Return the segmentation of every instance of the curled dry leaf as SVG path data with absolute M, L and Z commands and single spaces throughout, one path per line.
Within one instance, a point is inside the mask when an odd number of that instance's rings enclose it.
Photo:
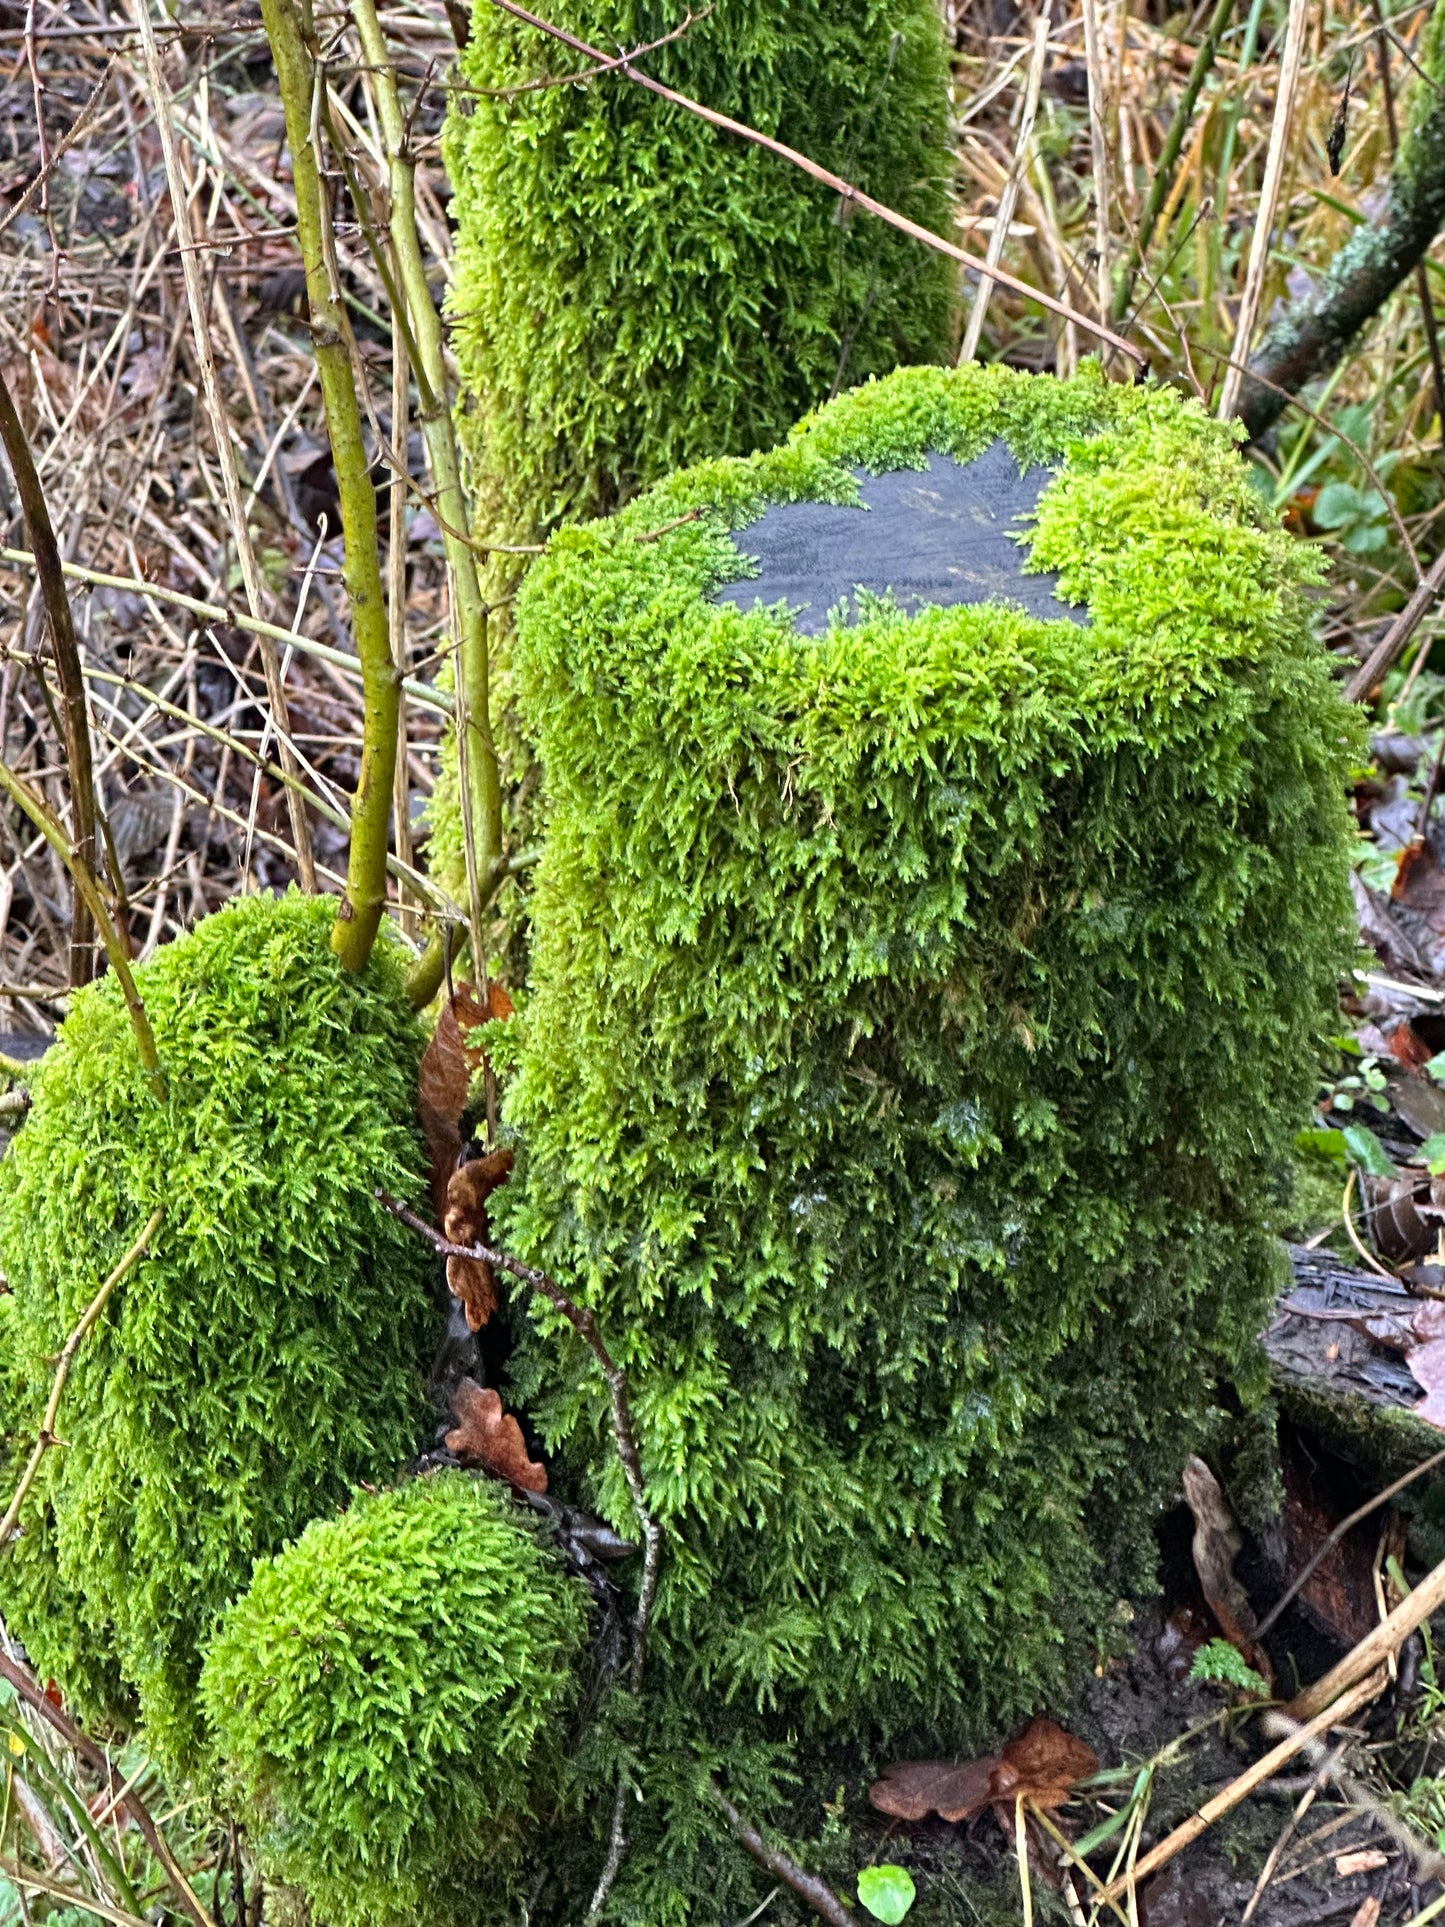
M 1243 1545 L 1242 1534 L 1214 1474 L 1202 1460 L 1192 1455 L 1185 1465 L 1182 1483 L 1185 1497 L 1194 1518 L 1193 1559 L 1206 1600 L 1225 1637 L 1240 1651 L 1246 1662 L 1272 1686 L 1274 1673 L 1268 1657 L 1255 1639 L 1256 1617 L 1245 1590 L 1234 1573 L 1234 1563 Z
M 505 1412 L 496 1390 L 479 1386 L 474 1379 L 464 1378 L 457 1389 L 451 1406 L 458 1425 L 446 1435 L 446 1444 L 464 1466 L 484 1468 L 522 1490 L 545 1495 L 548 1485 L 546 1468 L 528 1458 L 522 1432 L 515 1418 Z
M 486 1022 L 512 1015 L 513 1005 L 501 985 L 490 985 L 487 1005 L 480 1004 L 469 985 L 461 982 L 442 1010 L 420 1066 L 418 1089 L 418 1111 L 431 1155 L 431 1187 L 434 1207 L 439 1218 L 445 1213 L 448 1184 L 461 1150 L 460 1122 L 467 1103 L 471 1078 L 481 1061 L 482 1047 L 470 1041 L 470 1034 Z
M 513 1168 L 514 1154 L 510 1149 L 500 1148 L 483 1157 L 465 1162 L 453 1172 L 447 1186 L 443 1225 L 445 1235 L 452 1243 L 489 1245 L 492 1239 L 487 1201 L 492 1192 L 507 1181 Z M 485 1260 L 449 1256 L 446 1265 L 448 1286 L 465 1307 L 469 1328 L 474 1331 L 486 1324 L 497 1307 L 498 1297 L 493 1269 Z
M 1074 1785 L 1096 1772 L 1099 1763 L 1091 1747 L 1043 1715 L 996 1754 L 958 1763 L 928 1761 L 896 1763 L 869 1789 L 870 1803 L 879 1811 L 901 1819 L 918 1820 L 935 1813 L 947 1821 L 970 1821 L 987 1806 L 994 1805 L 1001 1826 L 1012 1830 L 1015 1801 L 1021 1796 L 1034 1806 L 1052 1810 L 1066 1802 Z

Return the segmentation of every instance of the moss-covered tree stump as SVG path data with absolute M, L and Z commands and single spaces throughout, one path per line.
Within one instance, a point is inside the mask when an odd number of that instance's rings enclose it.
M 1258 1340 L 1283 1274 L 1266 1216 L 1351 952 L 1345 775 L 1355 731 L 1308 627 L 1316 558 L 1274 525 L 1225 431 L 1171 393 L 974 370 L 900 372 L 824 408 L 775 453 L 702 465 L 666 481 L 612 520 L 558 533 L 518 604 L 519 683 L 545 771 L 549 828 L 536 892 L 534 973 L 506 1115 L 522 1151 L 501 1234 L 585 1295 L 631 1376 L 651 1490 L 670 1537 L 656 1632 L 657 1690 L 689 1731 L 763 1708 L 761 1733 L 864 1736 L 919 1723 L 958 1740 L 1034 1707 L 1088 1648 L 1123 1585 L 1151 1579 L 1150 1523 L 1226 1380 L 1254 1399 L 1268 1380 Z M 516 1382 L 560 1462 L 555 1481 L 631 1528 L 596 1373 L 555 1331 L 523 1340 Z M 870 515 L 913 488 L 983 518 L 940 579 L 937 545 L 901 520 L 888 543 L 870 541 Z M 800 529 L 839 562 L 809 582 Z

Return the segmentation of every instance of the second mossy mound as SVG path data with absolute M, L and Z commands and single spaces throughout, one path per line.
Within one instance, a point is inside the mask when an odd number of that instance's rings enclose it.
M 230 1610 L 207 1657 L 200 1692 L 225 1772 L 268 1876 L 296 1883 L 331 1927 L 441 1927 L 452 1918 L 517 1918 L 505 1899 L 539 1802 L 554 1809 L 562 1766 L 562 1719 L 575 1698 L 588 1596 L 503 1485 L 445 1471 L 354 1502 L 342 1517 L 317 1522 L 280 1555 L 259 1565 L 250 1589 Z
M 613 519 L 558 533 L 518 604 L 519 683 L 545 772 L 550 822 L 535 895 L 535 968 L 506 1115 L 524 1153 L 499 1207 L 503 1239 L 595 1307 L 606 1341 L 629 1372 L 650 1493 L 669 1535 L 654 1650 L 671 1705 L 769 1705 L 804 1732 L 862 1735 L 919 1724 L 960 1743 L 1034 1708 L 1101 1637 L 1120 1590 L 1152 1580 L 1151 1524 L 1228 1382 L 1252 1399 L 1266 1384 L 1257 1337 L 1284 1272 L 1267 1220 L 1352 955 L 1346 777 L 1359 734 L 1309 628 L 1318 559 L 1270 517 L 1225 429 L 1171 392 L 975 369 L 904 371 L 825 407 L 776 452 L 680 473 Z M 944 491 L 954 464 L 979 462 L 1000 488 L 999 443 L 1037 510 L 1018 562 L 1058 574 L 1055 589 L 1004 568 L 989 599 L 954 602 L 949 551 L 873 557 L 859 500 Z M 634 1522 L 608 1441 L 603 1385 L 557 1328 L 522 1343 L 514 1378 L 571 1488 L 629 1532 Z M 791 502 L 840 529 L 846 602 L 825 575 L 806 621 L 765 580 L 753 601 L 748 554 L 802 555 L 755 526 Z M 939 593 L 904 597 L 911 563 L 937 568 Z
M 329 949 L 333 900 L 245 897 L 164 948 L 136 973 L 158 1042 L 169 1094 L 158 1103 L 144 1075 L 126 1009 L 112 976 L 81 992 L 32 1083 L 33 1108 L 0 1167 L 0 1260 L 13 1295 L 0 1300 L 3 1423 L 12 1478 L 36 1437 L 59 1350 L 104 1279 L 159 1205 L 166 1214 L 150 1245 L 78 1352 L 64 1395 L 63 1449 L 49 1453 L 0 1568 L 0 1609 L 35 1661 L 87 1714 L 144 1720 L 155 1748 L 172 1766 L 192 1763 L 198 1742 L 194 1696 L 202 1650 L 218 1615 L 249 1578 L 255 1557 L 275 1550 L 362 1481 L 391 1478 L 416 1448 L 427 1410 L 420 1369 L 431 1348 L 430 1252 L 380 1207 L 376 1188 L 416 1196 L 426 1163 L 414 1115 L 422 1032 L 404 997 L 402 956 L 384 940 L 360 975 L 347 973 Z

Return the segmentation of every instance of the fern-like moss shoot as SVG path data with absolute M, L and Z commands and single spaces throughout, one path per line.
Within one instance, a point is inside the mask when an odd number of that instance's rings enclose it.
M 520 689 L 545 772 L 549 826 L 536 889 L 533 978 L 506 1115 L 524 1153 L 498 1208 L 506 1241 L 586 1298 L 631 1378 L 652 1501 L 668 1530 L 654 1675 L 688 1709 L 717 1696 L 835 1736 L 923 1722 L 959 1739 L 1030 1710 L 1087 1654 L 1122 1585 L 1150 1582 L 1149 1526 L 1223 1379 L 1255 1398 L 1266 1383 L 1257 1337 L 1282 1274 L 1266 1221 L 1352 953 L 1346 776 L 1358 734 L 1309 626 L 1319 561 L 1268 514 L 1226 429 L 1171 392 L 975 369 L 902 371 L 826 406 L 777 451 L 679 473 L 610 520 L 560 531 L 529 574 L 517 610 Z M 712 599 L 747 572 L 748 528 L 772 502 L 858 502 L 855 472 L 922 468 L 930 451 L 967 463 L 1001 438 L 1017 459 L 1052 469 L 1025 552 L 1086 619 L 1045 618 L 1004 599 L 905 613 L 885 596 L 855 598 L 817 634 L 798 633 L 788 609 Z M 634 1520 L 607 1440 L 604 1387 L 558 1330 L 525 1340 L 514 1370 L 567 1483 L 627 1531 Z
M 521 91 L 575 56 L 482 0 L 475 13 L 446 150 L 459 231 L 454 340 L 474 409 L 470 422 L 486 533 L 525 541 L 561 520 L 597 514 L 683 462 L 777 443 L 805 407 L 869 375 L 946 352 L 957 269 L 913 241 L 853 211 L 785 161 L 740 142 L 622 78 Z M 950 231 L 949 80 L 941 18 L 934 0 L 719 0 L 646 60 L 648 74 L 797 148 L 941 234 Z M 547 17 L 608 51 L 639 46 L 671 33 L 681 16 L 651 0 L 575 0 Z
M 313 1523 L 292 1547 L 259 1565 L 250 1589 L 227 1614 L 207 1659 L 201 1689 L 207 1716 L 267 1871 L 301 1886 L 328 1927 L 431 1927 L 497 1912 L 528 1825 L 537 1783 L 557 1768 L 562 1717 L 574 1695 L 575 1663 L 586 1631 L 587 1595 L 502 1486 L 459 1473 L 441 1473 L 355 1500 L 344 1516 Z
M 376 1187 L 414 1196 L 425 1164 L 414 1116 L 421 1033 L 403 995 L 401 958 L 383 941 L 363 974 L 345 972 L 327 945 L 333 904 L 293 895 L 243 898 L 163 949 L 136 973 L 158 1039 L 169 1091 L 163 1106 L 150 1094 L 118 987 L 110 976 L 81 992 L 32 1083 L 33 1108 L 0 1167 L 0 1258 L 13 1294 L 0 1302 L 9 1456 L 13 1466 L 33 1442 L 63 1339 L 158 1204 L 167 1214 L 151 1246 L 80 1349 L 65 1392 L 62 1449 L 50 1453 L 0 1570 L 0 1608 L 37 1663 L 89 1712 L 144 1720 L 164 1757 L 184 1765 L 195 1752 L 194 1694 L 202 1649 L 219 1613 L 248 1580 L 255 1557 L 278 1548 L 361 1480 L 390 1477 L 415 1448 L 425 1406 L 419 1364 L 429 1353 L 429 1254 L 377 1204 Z

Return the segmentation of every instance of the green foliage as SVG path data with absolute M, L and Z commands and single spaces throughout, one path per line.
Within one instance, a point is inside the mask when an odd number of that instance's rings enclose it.
M 1226 1639 L 1216 1638 L 1205 1643 L 1195 1654 L 1190 1673 L 1190 1679 L 1232 1686 L 1254 1697 L 1268 1698 L 1268 1687 L 1263 1678 L 1248 1665 L 1236 1646 Z
M 658 1689 L 694 1716 L 708 1694 L 761 1711 L 763 1732 L 879 1733 L 913 1722 L 962 1738 L 1026 1712 L 1080 1660 L 1123 1583 L 1149 1583 L 1149 1525 L 1223 1378 L 1257 1400 L 1266 1382 L 1256 1336 L 1282 1275 L 1265 1220 L 1313 1091 L 1352 944 L 1344 777 L 1359 736 L 1307 626 L 1318 557 L 1277 528 L 1223 430 L 1172 393 L 975 369 L 905 371 L 832 403 L 772 454 L 709 463 L 672 478 L 610 521 L 561 530 L 529 575 L 518 606 L 518 680 L 545 771 L 550 826 L 537 884 L 534 968 L 506 1115 L 524 1153 L 498 1208 L 504 1238 L 587 1299 L 631 1378 L 652 1500 L 670 1535 L 653 1652 Z M 769 501 L 857 499 L 852 467 L 919 466 L 930 448 L 970 459 L 998 438 L 1060 472 L 1040 500 L 1031 565 L 1056 570 L 1091 622 L 1038 621 L 1003 603 L 900 613 L 875 600 L 855 625 L 799 637 L 783 611 L 711 603 Z M 579 1348 L 542 1312 L 512 1366 L 566 1481 L 626 1531 L 634 1524 L 608 1440 L 605 1389 Z M 667 1918 L 664 1871 L 636 1918 Z
M 458 225 L 458 276 L 453 301 L 458 356 L 477 411 L 472 423 L 485 529 L 528 541 L 560 520 L 600 513 L 683 462 L 775 444 L 807 405 L 900 361 L 936 359 L 946 351 L 956 269 L 908 238 L 849 210 L 786 162 L 744 144 L 622 79 L 510 93 L 576 58 L 481 0 L 461 69 L 474 94 L 452 114 L 446 148 Z M 648 74 L 799 149 L 940 233 L 949 229 L 948 76 L 940 17 L 932 0 L 719 0 L 677 40 L 647 57 Z M 679 25 L 680 9 L 645 0 L 573 0 L 547 17 L 609 51 L 653 42 Z
M 865 1868 L 859 1875 L 857 1884 L 859 1901 L 869 1914 L 892 1927 L 903 1920 L 911 1909 L 916 1896 L 915 1884 L 907 1870 L 894 1864 Z
M 573 1695 L 576 1659 L 586 1631 L 586 1595 L 502 1486 L 459 1473 L 441 1473 L 371 1496 L 358 1496 L 343 1517 L 314 1522 L 293 1546 L 258 1565 L 251 1588 L 227 1613 L 208 1655 L 200 1688 L 205 1711 L 264 1864 L 272 1874 L 301 1885 L 330 1927 L 375 1927 L 415 1921 L 430 1926 L 498 1904 L 538 1788 L 559 1763 L 556 1728 Z
M 12 1472 L 33 1441 L 63 1339 L 158 1203 L 167 1209 L 160 1232 L 79 1352 L 64 1395 L 64 1450 L 50 1453 L 0 1571 L 0 1607 L 37 1662 L 90 1712 L 142 1717 L 164 1757 L 185 1763 L 195 1748 L 194 1690 L 203 1646 L 219 1613 L 247 1580 L 255 1556 L 276 1549 L 359 1480 L 387 1477 L 413 1452 L 424 1404 L 417 1364 L 429 1345 L 428 1253 L 376 1203 L 375 1187 L 414 1193 L 424 1164 L 413 1115 L 421 1033 L 402 992 L 402 959 L 385 943 L 359 977 L 346 972 L 328 949 L 332 904 L 295 896 L 243 898 L 161 951 L 136 973 L 158 1040 L 170 1094 L 159 1106 L 142 1076 L 132 1030 L 113 977 L 81 992 L 32 1085 L 34 1107 L 0 1168 L 0 1257 L 14 1295 L 3 1300 L 4 1421 Z

